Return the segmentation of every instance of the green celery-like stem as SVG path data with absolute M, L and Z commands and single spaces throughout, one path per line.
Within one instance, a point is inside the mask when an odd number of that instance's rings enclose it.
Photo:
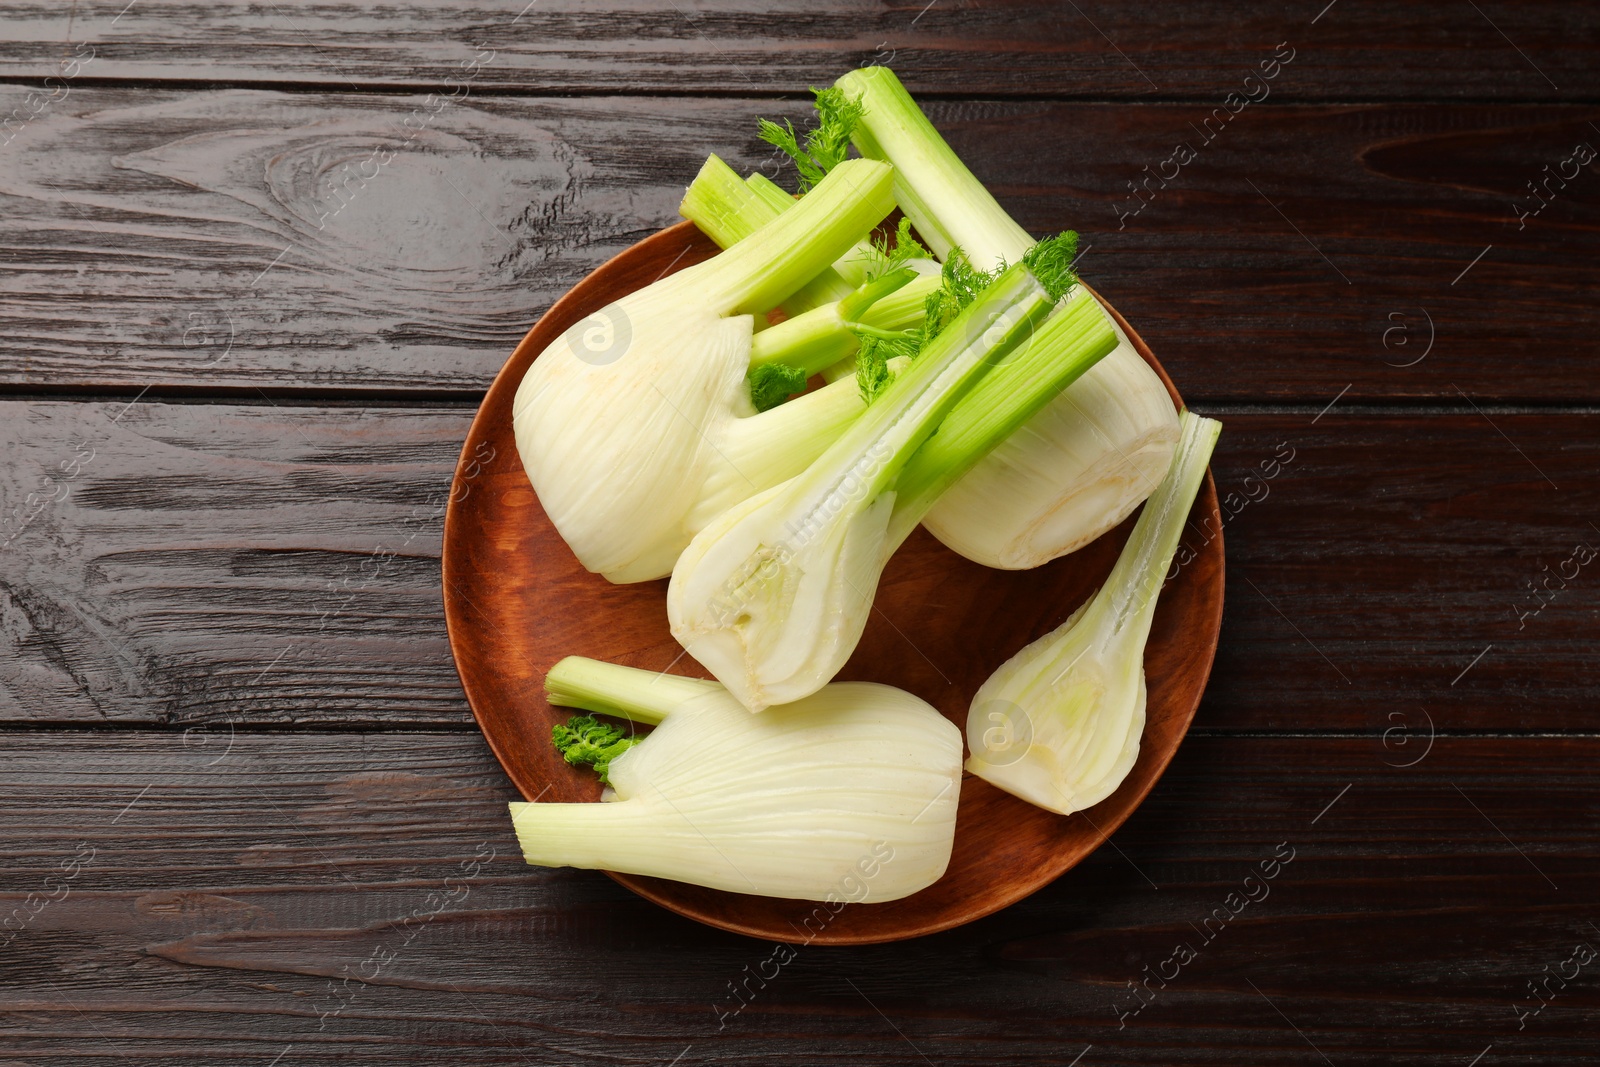
M 569 656 L 555 664 L 546 675 L 545 684 L 547 698 L 551 704 L 622 717 L 638 723 L 654 725 L 689 700 L 721 689 L 719 683 L 623 666 L 583 657 Z
M 850 356 L 859 345 L 839 313 L 838 302 L 830 302 L 768 327 L 754 335 L 750 358 L 751 369 L 767 364 L 779 363 L 800 368 L 809 376 Z
M 873 259 L 873 252 L 870 242 L 863 240 L 834 264 L 834 269 L 847 285 L 858 286 L 864 284 Z M 796 202 L 793 196 L 759 172 L 753 172 L 745 180 L 749 190 L 761 199 L 766 206 L 780 213 L 792 206 Z
M 801 201 L 719 255 L 670 276 L 672 290 L 693 293 L 723 314 L 761 314 L 782 302 L 866 234 L 892 209 L 892 168 L 874 161 L 855 159 L 840 163 Z
M 713 153 L 708 158 L 686 192 L 679 209 L 680 215 L 691 221 L 720 247 L 727 250 L 779 216 L 798 202 L 783 193 L 783 208 L 775 208 L 763 200 L 722 160 Z M 781 305 L 788 314 L 795 315 L 842 298 L 854 290 L 854 286 L 827 266 L 792 293 Z M 845 256 L 853 255 L 858 243 Z
M 853 293 L 840 273 L 864 280 L 872 259 L 870 247 L 864 242 L 783 304 L 792 319 L 757 332 L 752 352 L 752 366 L 774 361 L 804 368 L 808 375 L 821 370 L 829 383 L 854 374 L 853 358 L 859 342 L 827 305 Z M 794 206 L 798 201 L 758 172 L 741 181 L 724 162 L 712 155 L 687 193 L 679 211 L 725 248 Z M 918 279 L 898 292 L 877 301 L 859 321 L 864 325 L 891 332 L 919 326 L 924 316 L 926 295 L 938 286 L 937 278 Z M 831 364 L 822 362 L 829 354 L 835 357 Z
M 940 259 L 947 258 L 952 248 L 959 247 L 976 267 L 990 270 L 1001 262 L 1016 263 L 1034 242 L 1027 232 L 1017 225 L 951 149 L 891 70 L 885 67 L 869 67 L 848 72 L 834 83 L 850 97 L 861 97 L 865 110 L 852 141 L 864 157 L 886 160 L 893 165 L 896 202 Z
M 843 299 L 816 308 L 771 327 L 762 333 L 777 331 L 775 336 L 757 338 L 753 341 L 750 362 L 751 371 L 768 363 L 781 363 L 803 370 L 807 377 L 847 356 L 851 349 L 850 325 L 875 301 L 904 286 L 914 275 L 909 271 L 897 271 L 860 288 Z
M 767 209 L 732 168 L 713 153 L 706 160 L 685 193 L 679 208 L 680 215 L 691 221 L 721 248 L 726 249 L 778 215 Z
M 856 383 L 840 381 L 815 389 L 756 415 L 732 420 L 726 430 L 726 450 L 738 460 L 718 472 L 730 482 L 724 487 L 718 480 L 708 484 L 708 489 L 726 488 L 732 497 L 709 491 L 706 499 L 720 504 L 723 511 L 749 496 L 750 477 L 757 474 L 763 484 L 775 484 L 803 471 L 811 459 L 821 455 L 840 433 L 867 409 Z M 891 369 L 897 371 L 909 361 L 902 358 L 890 361 Z
M 525 861 L 538 866 L 571 866 L 593 869 L 626 869 L 635 873 L 678 879 L 698 863 L 715 864 L 719 859 L 712 844 L 677 812 L 665 805 L 636 798 L 608 803 L 510 803 L 509 810 Z
M 864 285 L 837 303 L 842 319 L 859 321 L 864 313 L 877 302 L 886 298 L 917 278 L 916 272 L 909 269 L 898 269 Z
M 744 180 L 749 191 L 775 210 L 780 212 L 795 202 L 796 198 L 759 172 L 753 172 Z
M 1102 590 L 1106 619 L 1112 635 L 1136 621 L 1147 627 L 1191 509 L 1205 477 L 1209 460 L 1221 430 L 1221 423 L 1183 411 L 1180 416 L 1180 438 L 1167 474 L 1145 503 L 1129 539 Z
M 825 495 L 846 479 L 860 486 L 850 492 L 864 492 L 866 500 L 874 498 L 894 482 L 904 464 L 979 379 L 1029 337 L 1049 313 L 1053 304 L 1039 283 L 1020 263 L 995 281 L 893 381 L 867 409 L 802 476 Z
M 1062 391 L 1117 346 L 1118 338 L 1109 320 L 1094 299 L 1085 292 L 1053 313 L 1012 357 L 988 373 L 943 420 L 937 432 L 908 461 L 896 483 L 896 500 L 890 527 L 891 545 L 902 542 L 935 504 L 939 496 Z
M 828 270 L 824 271 L 783 303 L 788 320 L 756 331 L 751 356 L 751 368 L 767 363 L 781 363 L 800 368 L 809 376 L 822 370 L 830 382 L 854 373 L 853 357 L 860 344 L 833 304 L 858 292 L 844 276 L 863 284 L 874 255 L 868 242 L 861 242 Z M 742 180 L 718 156 L 710 155 L 686 193 L 679 210 L 725 250 L 796 205 L 799 201 L 757 172 Z M 877 301 L 856 323 L 890 332 L 916 327 L 924 317 L 926 295 L 938 286 L 937 279 L 918 279 L 899 292 Z
M 893 331 L 920 326 L 925 317 L 927 296 L 941 286 L 941 277 L 936 273 L 919 275 L 903 287 L 875 301 L 859 318 L 860 323 L 877 329 Z
M 809 376 L 853 355 L 859 345 L 853 328 L 862 328 L 887 334 L 907 330 L 920 324 L 924 315 L 927 295 L 940 285 L 936 275 L 918 275 L 884 295 L 878 296 L 865 292 L 879 283 L 872 283 L 843 300 L 828 303 L 770 327 L 754 336 L 750 360 L 752 369 L 765 363 L 781 363 L 802 368 Z M 858 295 L 871 299 L 864 311 L 855 314 L 849 305 Z

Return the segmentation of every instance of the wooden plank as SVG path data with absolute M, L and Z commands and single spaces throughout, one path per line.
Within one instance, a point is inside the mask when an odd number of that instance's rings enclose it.
M 1334 406 L 1291 416 L 1221 413 L 1225 429 L 1214 466 L 1225 519 L 1229 585 L 1221 645 L 1198 727 L 1299 729 L 1332 726 L 1424 731 L 1474 728 L 1590 729 L 1596 677 L 1593 650 L 1600 641 L 1600 483 L 1600 422 L 1595 415 L 1517 414 L 1419 415 L 1344 411 Z
M 445 640 L 437 567 L 442 510 L 470 415 L 469 409 L 164 403 L 0 402 L 8 462 L 0 475 L 8 544 L 0 556 L 0 718 L 12 722 L 464 727 L 470 722 Z M 1600 415 L 1502 412 L 1421 415 L 1353 409 L 1343 400 L 1322 412 L 1217 411 L 1226 426 L 1213 468 L 1227 521 L 1228 595 L 1221 646 L 1198 729 L 1390 729 L 1589 729 L 1593 726 L 1594 649 L 1600 640 L 1600 567 L 1576 547 L 1600 550 Z M 891 566 L 883 581 L 924 586 L 935 603 L 940 576 Z M 915 634 L 915 618 L 873 622 Z M 946 698 L 930 673 L 928 700 Z M 484 457 L 490 472 L 513 457 Z
M 1472 7 L 1434 1 L 1399 5 L 1229 3 L 1052 5 L 1035 0 L 992 0 L 980 4 L 838 0 L 817 4 L 714 0 L 662 5 L 630 0 L 600 4 L 547 0 L 534 4 L 394 4 L 375 9 L 357 3 L 292 0 L 262 5 L 233 0 L 198 7 L 171 0 L 144 0 L 130 10 L 117 1 L 72 10 L 37 0 L 8 3 L 0 73 L 38 78 L 54 73 L 74 42 L 93 45 L 93 77 L 200 82 L 290 82 L 345 86 L 442 84 L 479 59 L 478 84 L 496 89 L 694 93 L 801 92 L 858 65 L 890 62 L 918 91 L 949 94 L 1041 94 L 1124 99 L 1150 95 L 1219 99 L 1285 42 L 1307 57 L 1278 90 L 1292 97 L 1355 99 L 1415 98 L 1584 99 L 1596 95 L 1594 27 L 1581 7 L 1552 1 Z
M 0 177 L 0 246 L 5 275 L 0 387 L 226 390 L 414 390 L 465 396 L 483 388 L 540 311 L 605 258 L 675 219 L 681 189 L 710 150 L 748 168 L 772 164 L 753 132 L 757 114 L 801 115 L 798 103 L 741 99 L 507 99 L 218 91 L 186 92 L 69 87 L 6 145 Z M 1600 219 L 1600 186 L 1582 169 L 1522 223 L 1515 213 L 1537 205 L 1525 186 L 1563 169 L 1578 142 L 1600 144 L 1594 108 L 1478 106 L 1256 106 L 1221 125 L 1201 106 L 935 102 L 932 116 L 1023 224 L 1037 233 L 1075 226 L 1085 234 L 1084 274 L 1137 325 L 1191 401 L 1267 398 L 1323 403 L 1349 386 L 1349 398 L 1495 398 L 1512 401 L 1595 401 L 1591 295 L 1600 282 L 1591 236 Z M 29 90 L 5 87 L 0 107 L 20 106 Z M 1175 172 L 1179 143 L 1197 155 Z
M 469 414 L 459 410 L 278 407 L 264 400 L 257 405 L 168 405 L 143 402 L 5 404 L 7 447 L 5 548 L 3 715 L 13 721 L 465 722 L 469 719 L 448 651 L 439 592 L 438 554 L 444 507 Z
M 660 911 L 592 872 L 537 871 L 521 864 L 503 807 L 510 790 L 478 738 L 422 735 L 246 735 L 200 747 L 176 734 L 8 734 L 0 743 L 8 773 L 0 792 L 0 841 L 11 858 L 0 876 L 0 906 L 12 919 L 0 1024 L 8 1053 L 33 1065 L 127 1059 L 139 1062 L 412 1064 L 436 1056 L 471 1064 L 803 1062 L 1065 1064 L 1092 1047 L 1080 1063 L 1265 1064 L 1417 1065 L 1461 1067 L 1492 1043 L 1495 1056 L 1551 1067 L 1586 1061 L 1600 1013 L 1592 962 L 1536 1000 L 1527 985 L 1562 969 L 1577 945 L 1600 946 L 1592 914 L 1600 834 L 1599 740 L 1589 738 L 1440 738 L 1425 759 L 1405 771 L 1385 766 L 1375 739 L 1190 739 L 1150 799 L 1106 848 L 1029 900 L 961 930 L 903 944 L 847 949 L 796 946 L 788 963 L 771 964 L 775 946 L 701 928 Z M 1196 957 L 1174 969 L 1175 945 L 1191 947 Z

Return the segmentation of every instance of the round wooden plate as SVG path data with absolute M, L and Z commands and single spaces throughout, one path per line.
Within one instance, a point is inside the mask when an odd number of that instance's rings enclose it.
M 716 247 L 687 221 L 644 240 L 598 268 L 556 303 L 524 338 L 490 388 L 464 445 L 445 519 L 442 568 L 450 644 L 472 709 L 492 749 L 517 788 L 529 801 L 596 802 L 601 790 L 592 773 L 566 765 L 550 743 L 551 725 L 573 713 L 547 704 L 541 687 L 546 670 L 563 656 L 580 655 L 644 668 L 707 676 L 670 636 L 665 609 L 666 580 L 617 586 L 583 569 L 549 522 L 524 473 L 513 440 L 511 401 L 533 359 L 566 329 L 615 299 L 717 252 Z M 1087 812 L 1064 817 L 1044 811 L 969 775 L 963 777 L 954 854 L 944 878 L 921 893 L 893 902 L 829 905 L 732 893 L 652 878 L 612 873 L 617 882 L 672 911 L 722 929 L 789 943 L 861 944 L 897 940 L 941 931 L 995 912 L 1048 884 L 1095 849 L 1141 802 L 1170 761 L 1199 704 L 1217 645 L 1223 604 L 1224 556 L 1220 533 L 1170 583 L 1159 602 L 1147 649 L 1147 722 L 1138 761 L 1117 792 Z M 1022 646 L 1057 626 L 1103 582 L 1131 528 L 1132 518 L 1085 549 L 1033 571 L 989 570 L 953 554 L 920 528 L 896 554 L 882 576 L 872 620 L 840 679 L 876 680 L 906 689 L 936 706 L 963 730 L 971 696 L 990 673 Z M 1194 512 L 1196 528 L 1220 530 L 1216 492 L 1209 475 Z M 1175 398 L 1177 393 L 1138 335 L 1107 306 Z

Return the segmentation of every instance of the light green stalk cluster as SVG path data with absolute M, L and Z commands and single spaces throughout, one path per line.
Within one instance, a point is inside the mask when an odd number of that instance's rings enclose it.
M 1002 569 L 1028 569 L 1084 546 L 1127 518 L 1154 486 L 1166 468 L 1177 433 L 1176 411 L 1165 387 L 1116 324 L 1118 347 L 958 480 L 930 510 L 924 525 L 950 548 L 977 562 Z M 947 262 L 959 256 L 985 272 L 1018 260 L 1033 243 L 949 147 L 889 69 L 878 67 L 849 72 L 830 90 L 861 107 L 852 113 L 849 134 L 863 155 L 893 163 L 895 199 L 924 241 Z M 718 160 L 717 179 L 690 187 L 681 210 L 725 248 L 746 237 L 773 214 L 794 207 L 795 199 L 758 175 L 742 182 Z M 826 293 L 842 292 L 849 284 L 842 267 L 866 259 L 859 252 L 836 264 Z M 840 363 L 822 372 L 830 381 L 846 372 Z M 852 347 L 854 338 L 843 338 L 836 351 Z M 1093 299 L 1079 291 L 1074 299 Z M 840 114 L 836 100 L 829 113 Z
M 668 615 L 675 638 L 752 711 L 802 698 L 831 680 L 853 651 L 863 631 L 882 567 L 943 491 L 1067 384 L 1115 346 L 1115 335 L 1097 304 L 1075 301 L 1051 315 L 1073 278 L 1059 242 L 1045 242 L 987 286 L 906 368 L 828 450 L 798 476 L 732 509 L 706 526 L 679 558 L 668 592 Z

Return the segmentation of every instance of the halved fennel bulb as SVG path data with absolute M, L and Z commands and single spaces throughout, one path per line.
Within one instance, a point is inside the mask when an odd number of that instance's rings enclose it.
M 1060 272 L 1045 272 L 1051 282 L 1034 276 L 1026 258 L 992 283 L 894 379 L 827 451 L 798 476 L 729 510 L 698 533 L 675 566 L 666 601 L 673 636 L 752 712 L 802 698 L 831 680 L 852 654 L 865 628 L 881 572 L 891 556 L 946 488 L 1116 344 L 1107 318 L 1092 300 L 1057 305 L 1066 280 Z
M 973 753 L 965 766 L 974 774 L 1044 809 L 1066 814 L 1087 808 L 1110 796 L 1134 766 L 1145 722 L 1146 698 L 1144 654 L 1157 602 L 1221 427 L 1220 423 L 1185 412 L 1181 416 L 1181 434 L 1170 468 L 1148 501 L 1114 568 L 1101 589 L 1056 630 L 1019 651 L 982 685 L 970 705 L 967 733 Z

